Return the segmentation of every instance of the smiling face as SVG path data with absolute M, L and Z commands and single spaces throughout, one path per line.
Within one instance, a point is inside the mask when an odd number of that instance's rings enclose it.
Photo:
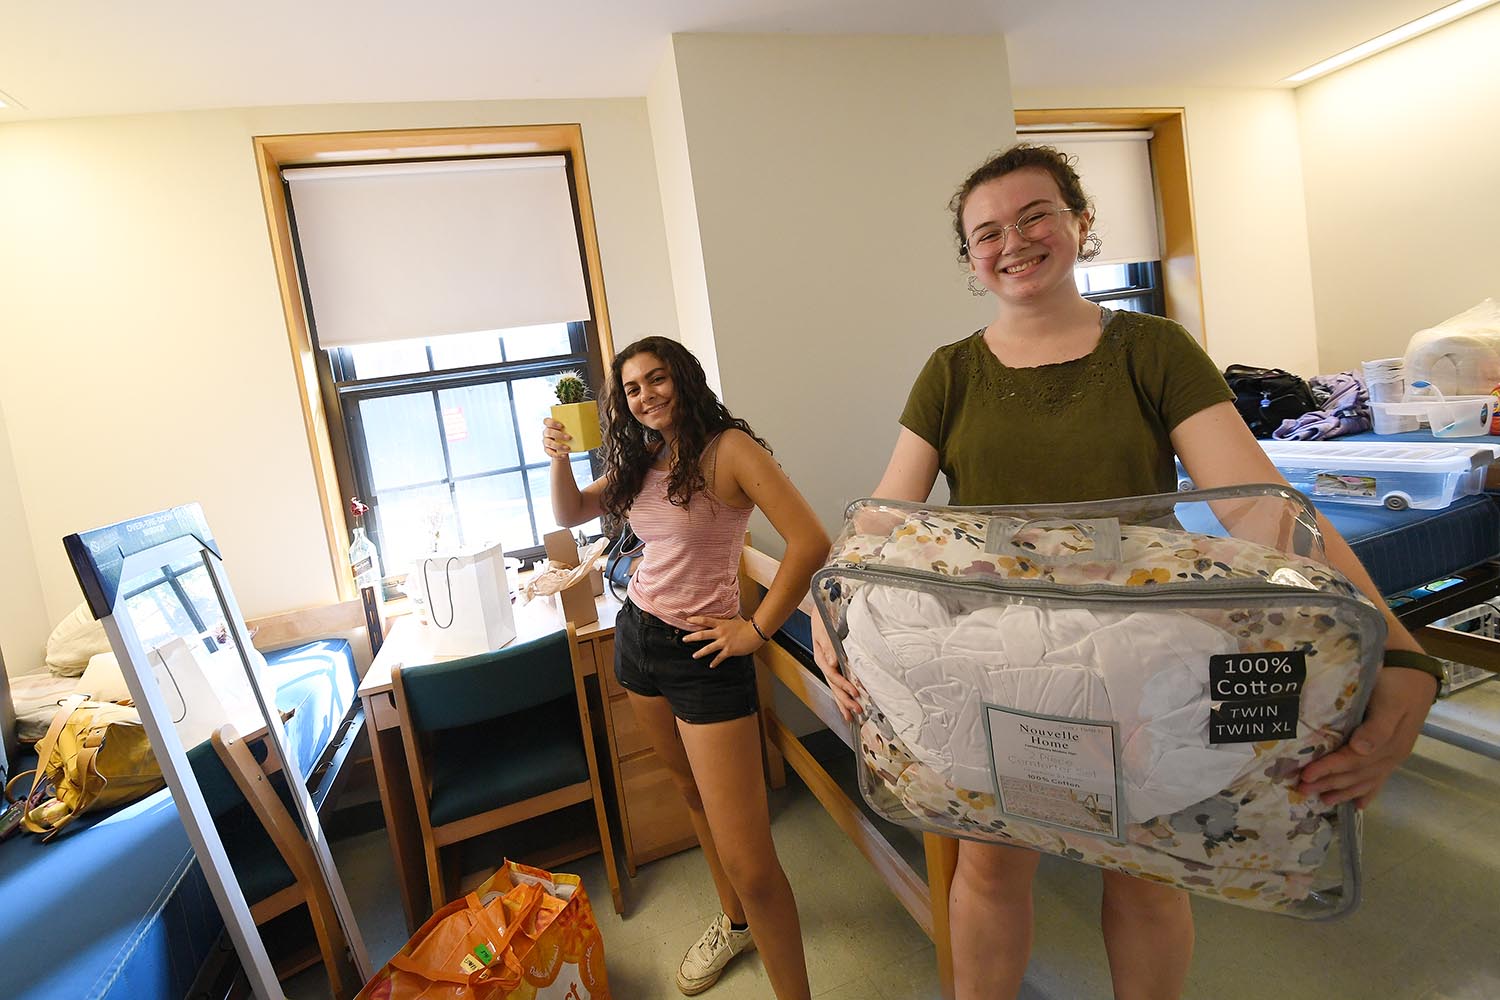
M 1038 303 L 1056 296 L 1077 296 L 1073 272 L 1081 244 L 1088 231 L 1088 215 L 1070 211 L 1054 178 L 1045 170 L 1028 166 L 976 186 L 963 204 L 962 221 L 966 241 L 972 249 L 970 264 L 978 280 L 1005 302 L 1016 304 Z M 1056 213 L 1050 232 L 1025 237 L 1015 227 L 1016 222 L 1047 212 Z M 986 254 L 998 251 L 995 256 L 973 257 L 972 253 Z M 996 232 L 1003 227 L 1011 227 L 999 237 Z M 1046 218 L 1037 229 L 1047 230 Z
M 672 427 L 675 396 L 674 382 L 668 365 L 654 353 L 641 352 L 627 358 L 620 371 L 620 383 L 631 413 L 642 425 L 666 436 Z

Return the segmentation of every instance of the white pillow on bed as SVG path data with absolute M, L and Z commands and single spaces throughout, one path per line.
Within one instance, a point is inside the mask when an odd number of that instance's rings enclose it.
M 44 672 L 10 677 L 10 688 L 16 716 L 16 736 L 21 741 L 31 743 L 44 737 L 61 702 L 74 693 L 75 678 L 60 677 Z
M 110 644 L 102 626 L 92 615 L 85 603 L 81 603 L 53 629 L 46 643 L 46 665 L 53 675 L 60 677 L 76 677 L 81 676 L 93 655 L 109 651 Z

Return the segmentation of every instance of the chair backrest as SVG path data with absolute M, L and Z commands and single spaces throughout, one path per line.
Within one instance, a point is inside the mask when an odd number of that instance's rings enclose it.
M 573 669 L 566 632 L 558 632 L 539 639 L 462 659 L 401 668 L 400 679 L 409 718 L 416 732 L 428 732 L 464 726 L 513 714 L 575 693 Z

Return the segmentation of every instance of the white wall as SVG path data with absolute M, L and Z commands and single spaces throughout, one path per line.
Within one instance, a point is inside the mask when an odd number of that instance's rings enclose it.
M 698 219 L 698 212 L 676 63 L 669 40 L 668 51 L 655 72 L 646 98 L 679 326 L 679 339 L 702 362 L 709 386 L 723 395 Z
M 50 631 L 42 602 L 40 581 L 28 521 L 15 471 L 3 398 L 0 396 L 0 571 L 4 578 L 4 600 L 0 602 L 0 654 L 7 674 L 11 676 L 35 672 L 43 668 L 45 640 Z
M 1183 108 L 1203 298 L 1206 349 L 1221 367 L 1233 363 L 1275 366 L 1308 376 L 1320 372 L 1308 235 L 1296 101 L 1290 91 L 1176 88 L 1146 88 L 1121 90 L 1017 91 L 1016 108 Z
M 1402 355 L 1411 334 L 1470 307 L 1486 296 L 1500 298 L 1500 74 L 1495 68 L 1500 44 L 1500 7 L 1488 8 L 1296 90 L 1304 162 L 1320 353 L 1331 368 L 1348 368 L 1365 359 Z
M 19 502 L 26 512 L 41 594 L 26 615 L 42 606 L 48 626 L 81 599 L 59 543 L 63 535 L 170 505 L 199 500 L 225 552 L 242 608 L 250 616 L 332 601 L 336 595 L 295 385 L 251 144 L 257 134 L 560 122 L 582 123 L 614 334 L 621 343 L 648 333 L 676 334 L 676 323 L 645 101 L 625 99 L 263 109 L 36 122 L 0 128 L 0 325 L 6 358 L 0 377 Z M 17 504 L 6 497 L 0 461 L 0 517 Z
M 672 48 L 725 403 L 771 443 L 780 462 L 830 528 L 838 526 L 845 503 L 875 487 L 898 431 L 897 419 L 915 375 L 933 348 L 961 338 L 989 321 L 993 306 L 965 291 L 946 205 L 957 185 L 991 151 L 1012 141 L 1013 119 L 1003 38 L 678 35 Z M 754 540 L 779 553 L 779 541 L 758 521 Z

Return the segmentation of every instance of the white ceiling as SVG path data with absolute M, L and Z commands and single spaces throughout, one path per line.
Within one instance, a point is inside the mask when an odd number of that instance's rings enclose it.
M 251 4 L 193 0 L 25 0 L 0 6 L 0 89 L 24 107 L 0 110 L 0 120 L 292 104 L 642 96 L 673 32 L 712 32 L 923 34 L 1004 34 L 1008 41 L 1015 90 L 1144 86 L 1270 87 L 1298 69 L 1435 9 L 1446 0 L 930 0 L 429 0 L 427 4 L 381 0 L 263 0 Z

